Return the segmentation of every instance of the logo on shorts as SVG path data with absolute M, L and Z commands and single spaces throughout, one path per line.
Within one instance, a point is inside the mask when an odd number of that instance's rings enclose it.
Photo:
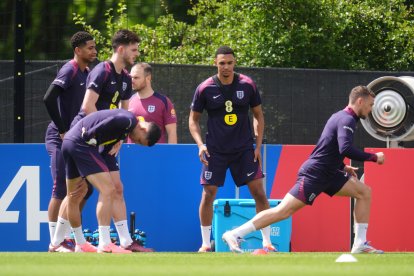
M 155 110 L 155 106 L 153 105 L 149 105 L 147 110 L 148 110 L 149 113 L 153 113 Z
M 254 170 L 253 172 L 247 173 L 247 175 L 248 177 L 252 175 L 253 173 L 254 175 Z
M 205 171 L 204 174 L 204 176 L 206 180 L 210 180 L 212 176 L 212 172 L 210 171 Z
M 308 201 L 309 199 L 309 203 L 310 202 L 314 200 L 316 196 L 316 194 L 312 193 L 309 197 Z
M 244 91 L 236 91 L 237 98 L 240 99 L 244 98 Z

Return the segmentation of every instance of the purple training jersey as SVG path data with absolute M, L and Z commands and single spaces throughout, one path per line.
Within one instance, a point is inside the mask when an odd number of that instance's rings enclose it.
M 211 76 L 198 86 L 195 92 L 191 107 L 192 111 L 202 113 L 205 108 L 208 114 L 206 140 L 207 149 L 223 153 L 232 153 L 253 148 L 253 137 L 249 115 L 249 109 L 257 106 L 261 104 L 261 98 L 254 82 L 251 78 L 242 74 L 235 74 L 233 84 L 229 85 L 224 85 L 221 89 Z
M 97 145 L 102 146 L 108 146 L 104 148 L 110 149 L 112 145 L 121 140 L 124 140 L 133 129 L 134 129 L 138 122 L 134 115 L 130 112 L 123 109 L 115 109 L 111 110 L 103 110 L 91 113 L 76 123 L 66 134 L 64 138 L 65 140 L 69 140 L 78 143 L 83 143 L 94 137 L 97 141 Z M 82 137 L 82 128 L 85 128 L 85 132 Z
M 157 143 L 167 143 L 166 130 L 165 125 L 177 123 L 176 113 L 173 105 L 169 98 L 156 92 L 149 97 L 144 99 L 140 99 L 138 92 L 132 96 L 129 105 L 129 111 L 133 113 L 136 116 L 140 116 L 144 118 L 148 122 L 153 122 L 159 126 L 161 130 L 161 137 Z M 131 142 L 129 138 L 127 142 Z
M 331 116 L 327 122 L 319 140 L 315 148 L 307 161 L 303 164 L 302 168 L 306 170 L 306 169 L 311 167 L 315 169 L 319 172 L 327 176 L 335 175 L 338 170 L 342 170 L 345 166 L 343 162 L 345 157 L 358 161 L 374 161 L 378 160 L 375 154 L 368 153 L 354 147 L 353 144 L 353 136 L 359 119 L 352 109 L 347 107 L 346 109 L 337 112 Z
M 112 109 L 118 108 L 119 102 L 122 100 L 127 100 L 131 97 L 132 93 L 132 89 L 131 78 L 126 69 L 124 69 L 121 74 L 117 74 L 111 61 L 104 61 L 95 66 L 90 73 L 87 79 L 87 84 L 86 88 L 94 90 L 99 96 L 96 105 L 97 110 Z
M 85 94 L 86 88 L 86 81 L 89 71 L 88 67 L 83 73 L 79 68 L 79 67 L 75 60 L 70 60 L 60 69 L 56 77 L 52 83 L 53 84 L 61 87 L 65 91 L 58 97 L 58 102 L 60 113 L 61 118 L 65 125 L 65 129 L 68 130 L 74 117 L 78 114 L 80 108 Z M 52 121 L 50 125 L 55 130 L 58 136 L 58 131 L 56 126 Z

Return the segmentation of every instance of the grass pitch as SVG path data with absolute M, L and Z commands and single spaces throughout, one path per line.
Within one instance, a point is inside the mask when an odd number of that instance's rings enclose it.
M 254 276 L 261 275 L 393 275 L 414 275 L 414 253 L 389 253 L 381 255 L 353 255 L 359 260 L 355 263 L 335 263 L 335 259 L 343 253 L 276 253 L 265 255 L 260 255 L 225 253 L 140 253 L 125 255 L 105 254 L 35 253 L 22 253 L 0 253 L 0 275 L 132 275 L 250 275 Z

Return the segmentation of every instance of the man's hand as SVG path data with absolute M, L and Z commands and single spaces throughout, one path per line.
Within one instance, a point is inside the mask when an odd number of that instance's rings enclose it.
M 357 176 L 356 172 L 359 168 L 346 165 L 345 164 L 344 171 L 352 176 L 357 177 Z
M 203 164 L 207 166 L 208 165 L 208 161 L 206 160 L 206 156 L 209 157 L 211 156 L 209 154 L 207 148 L 204 144 L 199 146 L 199 156 L 200 160 Z
M 377 161 L 376 163 L 380 164 L 380 165 L 384 163 L 385 161 L 385 157 L 383 152 L 379 152 L 375 154 L 377 155 Z
M 88 137 L 87 131 L 85 127 L 82 127 L 82 131 L 81 136 L 85 141 L 88 145 L 95 146 L 97 145 L 97 140 L 94 138 L 93 138 L 88 139 L 87 135 Z
M 259 166 L 262 170 L 262 165 L 261 150 L 260 148 L 256 148 L 254 151 L 254 162 L 260 161 L 259 162 Z
M 115 144 L 113 145 L 111 149 L 108 153 L 111 155 L 115 156 L 116 157 L 118 155 L 122 145 L 122 141 L 121 140 L 119 141 Z

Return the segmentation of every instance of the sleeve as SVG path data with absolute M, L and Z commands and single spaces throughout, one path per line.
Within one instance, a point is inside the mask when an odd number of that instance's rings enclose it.
M 118 115 L 108 117 L 90 129 L 86 131 L 83 135 L 84 140 L 86 141 L 92 138 L 96 138 L 99 144 L 106 142 L 107 141 L 102 141 L 101 137 L 105 137 L 106 133 L 110 133 L 115 134 L 121 131 L 125 133 L 129 133 L 136 125 L 137 121 L 134 117 L 130 117 Z
M 252 79 L 250 84 L 252 91 L 252 96 L 250 100 L 250 107 L 254 107 L 262 104 L 262 102 L 261 97 L 256 85 Z
M 58 129 L 60 134 L 64 133 L 68 130 L 65 127 L 64 123 L 60 115 L 58 103 L 58 98 L 63 92 L 64 94 L 64 90 L 62 87 L 52 83 L 47 90 L 43 99 L 45 105 L 48 113 L 52 120 L 54 122 Z
M 75 74 L 75 67 L 69 62 L 68 62 L 60 69 L 56 77 L 53 81 L 52 84 L 60 87 L 64 90 L 66 90 L 71 86 L 73 77 Z
M 129 111 L 135 115 L 136 117 L 137 115 L 137 107 L 136 109 L 137 102 L 136 97 L 137 99 L 136 95 L 133 95 L 130 99 L 129 103 L 128 110 Z
M 125 80 L 126 88 L 124 92 L 124 93 L 121 94 L 121 100 L 129 100 L 132 96 L 133 95 L 132 88 L 132 81 L 130 76 L 128 75 L 127 74 L 124 78 Z M 125 83 L 121 84 L 124 85 L 124 84 Z
M 170 124 L 177 123 L 177 119 L 175 110 L 174 106 L 168 97 L 166 97 L 167 103 L 167 109 L 164 110 L 163 119 L 163 120 L 165 123 L 165 125 Z
M 344 156 L 353 160 L 360 161 L 371 161 L 376 162 L 377 158 L 375 154 L 368 153 L 353 146 L 353 137 L 355 129 L 356 124 L 355 120 L 351 117 L 345 119 L 339 120 L 337 127 L 337 135 L 339 150 L 340 154 L 344 155 Z
M 201 113 L 202 113 L 205 107 L 205 100 L 204 93 L 201 92 L 204 90 L 201 90 L 201 83 L 197 88 L 194 94 L 193 100 L 191 104 L 191 110 L 194 111 Z
M 98 94 L 100 95 L 102 91 L 104 85 L 108 74 L 104 69 L 101 64 L 98 64 L 88 75 L 86 83 L 86 89 L 90 89 L 94 91 Z

